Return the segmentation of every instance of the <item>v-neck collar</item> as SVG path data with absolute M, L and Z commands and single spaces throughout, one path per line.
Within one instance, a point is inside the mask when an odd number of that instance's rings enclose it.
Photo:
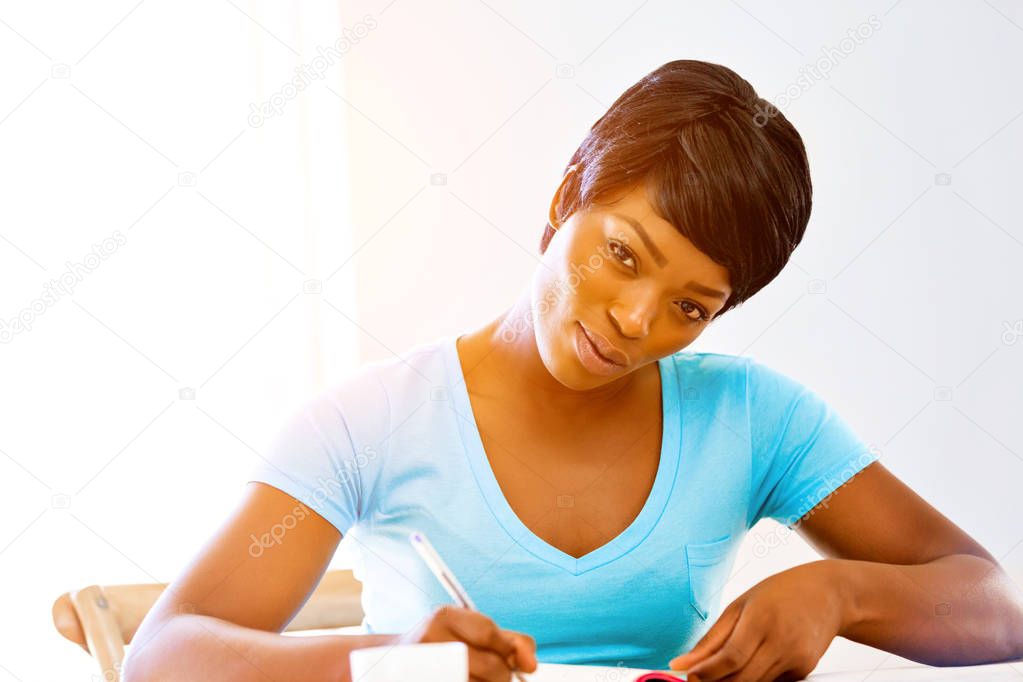
M 676 478 L 680 456 L 681 410 L 680 391 L 674 359 L 670 356 L 657 360 L 660 374 L 663 423 L 659 463 L 652 488 L 640 512 L 624 530 L 608 542 L 578 558 L 565 553 L 539 537 L 520 520 L 503 494 L 486 454 L 472 408 L 456 344 L 459 335 L 450 335 L 442 340 L 445 368 L 462 443 L 476 481 L 488 506 L 498 522 L 514 541 L 533 555 L 574 575 L 579 575 L 620 558 L 639 545 L 654 528 L 664 511 Z

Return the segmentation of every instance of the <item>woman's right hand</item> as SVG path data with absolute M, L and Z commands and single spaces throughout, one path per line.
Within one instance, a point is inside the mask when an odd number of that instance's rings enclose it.
M 462 641 L 468 646 L 469 678 L 471 682 L 509 682 L 513 668 L 525 672 L 534 672 L 537 666 L 535 641 L 528 635 L 513 631 L 500 629 L 493 620 L 481 613 L 452 605 L 445 605 L 438 608 L 419 626 L 399 637 L 397 644 L 408 644 L 453 641 Z

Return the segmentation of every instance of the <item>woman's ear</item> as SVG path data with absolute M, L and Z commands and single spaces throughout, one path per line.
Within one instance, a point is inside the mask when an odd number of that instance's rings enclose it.
M 560 202 L 562 194 L 564 190 L 566 182 L 577 170 L 579 164 L 573 164 L 567 168 L 563 177 L 552 199 L 549 209 L 549 213 L 548 222 L 553 229 L 556 230 L 561 226 L 558 221 L 556 208 Z

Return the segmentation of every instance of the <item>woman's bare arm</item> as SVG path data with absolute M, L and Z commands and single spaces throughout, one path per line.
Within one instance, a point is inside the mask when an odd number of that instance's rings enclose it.
M 145 680 L 166 681 L 208 679 L 239 681 L 255 681 L 299 679 L 313 681 L 350 682 L 347 653 L 356 648 L 392 643 L 395 635 L 330 635 L 293 637 L 245 627 L 220 619 L 199 615 L 184 614 L 172 617 L 159 625 L 159 635 L 145 647 L 149 652 L 130 654 L 125 663 L 122 679 L 126 682 Z
M 394 641 L 395 635 L 335 635 L 294 637 L 280 634 L 317 586 L 342 537 L 328 521 L 290 496 L 270 486 L 254 482 L 249 484 L 241 503 L 185 570 L 169 585 L 139 627 L 129 647 L 122 674 L 123 681 L 216 679 L 233 680 L 297 679 L 334 682 L 348 680 L 348 653 L 351 649 Z M 285 531 L 276 533 L 274 542 L 262 545 L 253 542 L 276 527 L 279 532 L 287 516 L 296 519 Z

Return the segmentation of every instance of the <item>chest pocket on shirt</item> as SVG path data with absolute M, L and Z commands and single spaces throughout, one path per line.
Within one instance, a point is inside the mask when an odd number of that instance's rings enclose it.
M 731 534 L 720 539 L 709 542 L 687 543 L 685 549 L 690 588 L 690 602 L 702 620 L 706 620 L 712 603 L 718 598 L 726 580 L 724 560 L 728 553 L 731 543 Z

